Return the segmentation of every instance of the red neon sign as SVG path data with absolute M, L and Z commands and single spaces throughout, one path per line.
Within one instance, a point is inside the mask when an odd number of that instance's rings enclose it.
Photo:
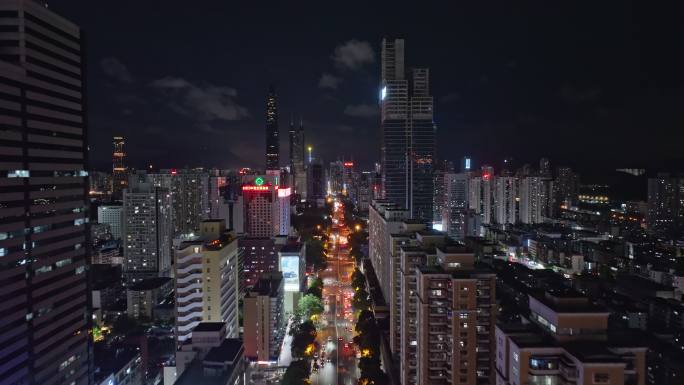
M 243 185 L 242 188 L 243 191 L 268 191 L 270 187 L 271 186 L 265 186 L 247 185 Z
M 177 170 L 175 169 L 171 169 L 171 175 L 175 175 L 177 174 Z
M 352 162 L 345 162 L 343 163 L 344 167 L 353 167 L 354 165 L 354 163 Z

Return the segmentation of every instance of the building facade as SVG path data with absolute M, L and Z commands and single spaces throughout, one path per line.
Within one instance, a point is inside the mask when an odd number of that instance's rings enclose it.
M 123 227 L 122 231 L 124 255 L 123 271 L 127 281 L 134 282 L 147 278 L 169 276 L 171 265 L 171 254 L 173 230 L 172 218 L 173 218 L 171 193 L 166 189 L 155 186 L 144 178 L 142 182 L 137 177 L 129 179 L 129 188 L 124 190 L 123 217 Z
M 206 220 L 201 223 L 199 239 L 182 243 L 179 247 L 174 250 L 176 337 L 179 344 L 192 337 L 192 331 L 200 322 L 224 322 L 226 326 L 226 333 L 229 338 L 239 337 L 238 312 L 239 289 L 238 240 L 234 233 L 226 230 L 224 222 L 220 220 Z
M 87 287 L 87 270 L 90 234 L 87 230 L 87 195 L 89 187 L 87 179 L 88 138 L 82 32 L 78 26 L 34 1 L 5 1 L 0 1 L 0 93 L 3 148 L 0 155 L 0 192 L 3 196 L 0 211 L 0 264 L 3 278 L 0 282 L 0 324 L 4 325 L 0 339 L 0 382 L 28 384 L 87 384 L 91 382 L 92 360 L 88 332 L 91 321 Z
M 244 300 L 244 330 L 243 337 L 245 348 L 245 356 L 255 361 L 275 361 L 278 357 L 284 335 L 283 289 L 283 278 L 280 272 L 269 272 L 262 275 L 252 289 L 247 292 Z
M 103 205 L 98 207 L 97 218 L 98 216 L 98 223 L 105 224 L 109 225 L 112 238 L 116 240 L 121 239 L 122 235 L 123 206 L 119 205 Z

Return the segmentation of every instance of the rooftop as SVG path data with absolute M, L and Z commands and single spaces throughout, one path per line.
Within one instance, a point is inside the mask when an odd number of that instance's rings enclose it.
M 242 375 L 234 372 L 241 369 L 241 365 L 234 365 L 235 361 L 239 360 L 242 353 L 242 344 L 241 340 L 227 339 L 218 347 L 212 348 L 204 360 L 195 359 L 177 379 L 175 384 L 180 385 L 195 385 L 199 384 L 206 385 L 226 385 L 231 379 L 231 377 Z M 235 341 L 239 342 L 239 350 L 235 346 Z M 211 360 L 208 360 L 209 356 L 213 356 Z M 222 365 L 215 365 L 218 363 Z
M 225 328 L 225 323 L 221 322 L 200 322 L 193 330 L 193 332 L 203 332 L 220 331 L 224 326 Z
M 299 252 L 302 250 L 302 246 L 304 246 L 300 243 L 289 243 L 285 245 L 280 249 L 280 252 L 285 252 L 294 253 Z
M 205 362 L 226 362 L 233 364 L 242 355 L 243 349 L 243 344 L 242 340 L 238 339 L 225 339 L 219 347 L 214 347 L 209 351 L 204 359 Z
M 116 373 L 125 367 L 130 361 L 140 355 L 136 348 L 129 346 L 110 346 L 102 342 L 94 344 L 94 362 L 96 369 L 95 378 L 101 380 L 114 373 Z

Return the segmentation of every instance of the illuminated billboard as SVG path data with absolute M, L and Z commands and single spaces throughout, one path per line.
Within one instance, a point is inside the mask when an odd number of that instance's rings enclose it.
M 287 292 L 299 292 L 301 287 L 299 274 L 300 270 L 300 260 L 299 256 L 280 256 L 280 271 L 282 272 L 284 283 L 284 290 Z
M 380 100 L 384 100 L 386 98 L 387 94 L 387 88 L 386 86 L 381 89 L 380 98 Z

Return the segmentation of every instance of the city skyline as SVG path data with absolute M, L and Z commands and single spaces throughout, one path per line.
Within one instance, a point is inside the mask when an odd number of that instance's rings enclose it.
M 117 6 L 60 0 L 0 0 L 0 298 L 0 385 L 267 385 L 340 384 L 349 385 L 684 385 L 684 158 L 679 149 L 683 132 L 681 58 L 673 32 L 682 25 L 634 5 L 500 5 L 385 7 L 375 4 L 323 14 L 315 7 L 208 4 L 120 2 Z
M 454 161 L 467 154 L 479 164 L 498 162 L 509 155 L 524 164 L 546 155 L 555 163 L 580 169 L 630 167 L 658 167 L 664 164 L 680 164 L 678 150 L 669 136 L 683 121 L 672 98 L 683 77 L 676 71 L 682 55 L 664 50 L 676 35 L 653 23 L 652 14 L 627 7 L 592 6 L 591 11 L 579 4 L 510 12 L 505 6 L 501 9 L 427 7 L 418 13 L 431 23 L 414 23 L 406 10 L 393 11 L 380 19 L 381 10 L 372 5 L 358 16 L 361 22 L 352 30 L 343 25 L 344 13 L 334 20 L 317 17 L 317 8 L 302 11 L 277 6 L 262 11 L 242 4 L 235 10 L 222 5 L 189 10 L 188 20 L 203 20 L 178 36 L 171 24 L 184 20 L 186 10 L 171 3 L 163 8 L 126 2 L 100 6 L 76 2 L 51 2 L 50 7 L 83 26 L 90 39 L 102 42 L 88 51 L 90 95 L 91 156 L 94 169 L 105 169 L 112 135 L 123 134 L 131 147 L 146 150 L 128 155 L 131 165 L 140 168 L 151 162 L 157 167 L 208 166 L 225 167 L 260 166 L 263 137 L 263 102 L 268 83 L 276 83 L 282 128 L 290 114 L 301 115 L 307 128 L 307 141 L 328 161 L 346 155 L 367 169 L 379 158 L 378 92 L 380 39 L 385 36 L 405 38 L 410 49 L 409 64 L 431 68 L 439 158 Z M 129 20 L 129 28 L 111 36 L 111 21 L 124 16 Z M 145 16 L 153 7 L 159 28 L 147 32 Z M 647 145 L 644 151 L 632 151 L 629 147 L 636 138 Z M 287 160 L 287 136 L 281 135 L 281 157 Z M 580 144 L 586 153 L 580 158 L 575 155 L 580 145 L 576 138 L 592 138 Z M 280 42 L 266 51 L 261 50 L 275 35 Z M 203 34 L 215 37 L 220 43 L 204 42 Z M 641 129 L 649 129 L 649 137 L 639 137 Z M 294 11 L 298 23 L 287 23 Z M 227 23 L 215 19 L 226 16 Z M 249 33 L 255 27 L 260 33 Z

